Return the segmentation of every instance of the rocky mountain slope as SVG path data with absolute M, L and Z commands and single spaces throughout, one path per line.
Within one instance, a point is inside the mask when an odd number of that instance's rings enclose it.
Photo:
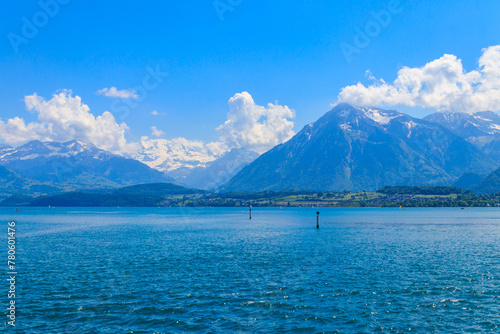
M 478 148 L 497 164 L 500 167 L 500 114 L 493 112 L 485 111 L 472 114 L 462 113 L 435 113 L 425 117 L 424 120 L 436 123 L 441 125 L 452 132 L 464 138 Z

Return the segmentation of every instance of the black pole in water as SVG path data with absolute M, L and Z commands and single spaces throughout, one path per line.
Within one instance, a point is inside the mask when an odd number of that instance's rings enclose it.
M 320 212 L 318 210 L 317 215 L 317 229 L 319 229 L 319 216 Z
M 251 221 L 252 218 L 252 207 L 250 204 L 249 209 L 249 215 Z

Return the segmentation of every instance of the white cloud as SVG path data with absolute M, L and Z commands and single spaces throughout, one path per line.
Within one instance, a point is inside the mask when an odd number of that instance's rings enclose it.
M 295 112 L 288 107 L 269 103 L 266 107 L 257 105 L 250 94 L 246 92 L 235 94 L 229 101 L 230 110 L 228 114 L 228 120 L 222 125 L 217 128 L 220 138 L 220 142 L 230 148 L 244 148 L 255 151 L 259 153 L 263 153 L 275 146 L 288 140 L 295 134 L 293 130 L 294 123 L 290 119 L 295 116 Z
M 292 129 L 294 124 L 290 119 L 294 117 L 294 111 L 287 107 L 269 103 L 266 107 L 256 105 L 249 93 L 244 92 L 234 95 L 229 101 L 229 107 L 228 120 L 222 125 L 217 128 L 220 137 L 218 141 L 207 143 L 180 138 L 170 140 L 162 139 L 151 139 L 145 136 L 141 140 L 141 148 L 133 157 L 147 164 L 151 167 L 163 171 L 170 171 L 182 167 L 197 167 L 202 166 L 234 148 L 244 148 L 262 153 L 292 137 L 294 133 Z
M 160 114 L 155 110 L 152 112 L 151 113 L 151 114 L 156 116 Z
M 67 141 L 75 139 L 95 144 L 98 147 L 115 152 L 127 152 L 134 149 L 134 144 L 128 144 L 125 138 L 125 134 L 128 129 L 126 123 L 118 124 L 111 112 L 105 112 L 101 115 L 96 117 L 90 113 L 89 107 L 81 101 L 79 96 L 72 97 L 72 91 L 64 91 L 58 94 L 53 95 L 52 99 L 47 101 L 36 94 L 25 97 L 25 103 L 28 110 L 38 115 L 38 122 L 26 123 L 22 118 L 16 117 L 5 122 L 0 120 L 0 138 L 9 144 L 18 144 L 29 140 L 56 141 Z
M 102 95 L 108 97 L 118 98 L 129 99 L 137 99 L 139 96 L 135 90 L 133 89 L 118 90 L 115 86 L 110 88 L 104 88 L 100 90 L 96 91 L 98 95 Z
M 447 54 L 419 68 L 404 67 L 398 72 L 398 76 L 392 84 L 386 83 L 383 79 L 377 80 L 372 77 L 375 82 L 371 85 L 366 86 L 360 83 L 356 85 L 344 87 L 339 95 L 339 102 L 346 102 L 364 106 L 397 105 L 415 106 L 433 108 L 443 111 L 474 112 L 487 110 L 500 111 L 500 44 L 482 50 L 482 54 L 479 60 L 479 69 L 467 72 L 463 68 L 462 61 L 455 56 Z
M 7 144 L 15 144 L 37 139 L 49 140 L 50 134 L 50 130 L 44 124 L 38 123 L 32 123 L 26 124 L 24 120 L 20 117 L 16 117 L 3 122 L 0 118 L 0 138 L 4 140 Z
M 153 126 L 151 127 L 152 133 L 151 135 L 154 137 L 160 137 L 166 134 L 164 133 L 166 132 L 157 129 L 157 127 Z
M 72 96 L 72 91 L 64 91 L 47 100 L 35 94 L 24 98 L 28 110 L 37 114 L 38 121 L 27 124 L 22 118 L 16 117 L 5 121 L 0 120 L 0 140 L 13 145 L 20 144 L 30 140 L 55 141 L 63 142 L 75 139 L 93 144 L 100 148 L 135 158 L 158 170 L 167 171 L 182 167 L 195 167 L 202 166 L 234 148 L 244 148 L 262 153 L 294 136 L 293 127 L 294 123 L 290 119 L 294 117 L 294 111 L 287 107 L 269 103 L 266 107 L 256 105 L 249 93 L 245 92 L 237 94 L 229 100 L 228 120 L 216 129 L 220 136 L 218 141 L 208 143 L 184 138 L 164 139 L 142 137 L 140 142 L 127 142 L 125 137 L 128 127 L 125 123 L 119 124 L 111 113 L 107 111 L 97 117 L 90 113 L 90 108 L 82 102 L 79 96 Z M 166 134 L 155 126 L 151 126 L 151 137 L 160 137 Z

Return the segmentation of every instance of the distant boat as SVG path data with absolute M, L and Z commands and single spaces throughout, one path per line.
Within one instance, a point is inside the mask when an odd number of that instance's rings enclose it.
M 16 212 L 20 212 L 20 209 L 15 209 Z

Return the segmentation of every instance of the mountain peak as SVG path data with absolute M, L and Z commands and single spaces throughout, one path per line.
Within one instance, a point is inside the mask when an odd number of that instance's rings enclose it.
M 60 153 L 67 153 L 78 154 L 87 151 L 95 154 L 103 151 L 99 149 L 94 145 L 90 143 L 87 143 L 76 140 L 71 140 L 73 141 L 66 142 L 59 144 L 61 147 Z
M 378 108 L 372 107 L 363 107 L 351 105 L 347 103 L 339 103 L 333 108 L 331 112 L 338 116 L 342 118 L 349 119 L 357 118 L 361 117 L 370 119 L 376 123 L 384 125 L 389 123 L 395 118 L 400 117 L 405 115 L 399 111 L 393 110 L 386 110 Z
M 467 138 L 482 137 L 492 135 L 500 135 L 500 115 L 494 112 L 486 111 L 481 112 L 477 112 L 473 114 L 453 112 L 449 113 L 436 113 L 426 116 L 424 120 L 439 124 L 458 135 Z
M 40 148 L 45 147 L 44 143 L 42 141 L 38 140 L 32 140 L 20 146 L 20 148 Z

